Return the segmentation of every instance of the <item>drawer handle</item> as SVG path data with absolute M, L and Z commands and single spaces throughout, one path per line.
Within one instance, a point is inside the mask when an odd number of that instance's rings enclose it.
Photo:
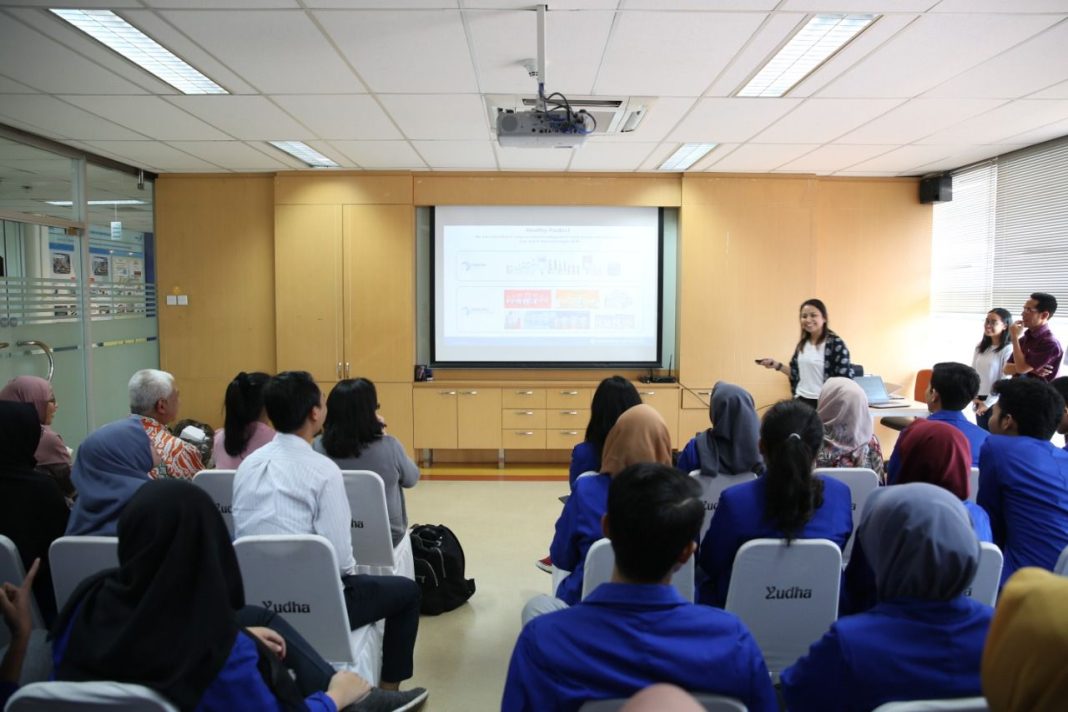
M 573 391 L 560 391 L 559 394 L 565 396 L 576 396 L 579 394 L 578 391 L 571 390 Z
M 711 396 L 712 392 L 713 391 L 707 390 L 709 391 L 695 391 L 696 394 L 700 396 Z
M 469 391 L 462 391 L 461 394 L 464 395 L 477 395 L 479 391 L 475 390 L 471 390 Z
M 451 396 L 455 395 L 458 393 L 455 391 L 439 391 L 440 395 L 444 395 Z
M 560 411 L 561 416 L 562 415 L 569 416 L 576 416 L 578 415 L 578 411 L 572 410 L 570 411 Z
M 655 396 L 657 392 L 653 391 L 643 391 L 642 390 L 641 395 L 651 396 Z
M 535 415 L 534 411 L 515 411 L 515 414 L 521 416 L 531 416 Z
M 535 433 L 532 431 L 516 431 L 515 435 L 520 436 L 533 436 Z
M 530 390 L 525 390 L 527 391 L 515 391 L 516 395 L 526 396 L 530 396 L 534 395 L 534 392 Z
M 562 435 L 569 436 L 576 436 L 579 434 L 578 431 L 560 431 L 561 436 Z

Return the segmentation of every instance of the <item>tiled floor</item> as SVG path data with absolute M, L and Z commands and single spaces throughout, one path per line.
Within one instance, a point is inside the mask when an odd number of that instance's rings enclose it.
M 511 481 L 445 481 L 430 479 L 405 492 L 410 523 L 447 524 L 456 534 L 465 550 L 467 577 L 476 579 L 477 591 L 466 605 L 437 617 L 422 616 L 416 648 L 415 675 L 410 684 L 427 687 L 431 694 L 425 709 L 429 712 L 489 712 L 499 709 L 508 663 L 520 627 L 519 618 L 522 605 L 533 595 L 550 591 L 550 576 L 534 567 L 535 560 L 546 555 L 561 505 L 557 497 L 569 491 L 566 479 L 551 482 Z

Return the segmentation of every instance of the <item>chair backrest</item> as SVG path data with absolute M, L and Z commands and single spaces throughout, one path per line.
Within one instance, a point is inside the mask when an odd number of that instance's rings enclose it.
M 364 566 L 394 568 L 394 553 L 383 482 L 379 474 L 366 470 L 352 470 L 342 472 L 352 517 L 350 528 L 353 553 L 358 564 Z
M 839 480 L 848 486 L 850 490 L 852 513 L 853 531 L 843 552 L 843 560 L 848 562 L 853 547 L 864 506 L 869 495 L 879 487 L 879 477 L 873 470 L 866 468 L 815 468 L 814 473 Z
M 241 537 L 233 543 L 241 571 L 247 603 L 260 606 L 282 614 L 327 661 L 334 662 L 354 662 L 354 657 L 347 614 L 336 555 L 328 540 L 318 535 L 264 535 Z
M 753 473 L 745 473 L 733 475 L 718 475 L 714 477 L 700 477 L 700 470 L 694 470 L 689 473 L 701 486 L 702 490 L 701 498 L 705 509 L 705 513 L 700 535 L 702 541 L 717 507 L 722 492 L 729 487 L 756 479 L 757 475 Z
M 977 495 L 979 484 L 979 468 L 974 466 L 970 468 L 968 483 L 968 493 L 967 500 L 975 503 L 977 500 Z
M 876 708 L 873 712 L 989 712 L 989 707 L 985 698 L 981 696 L 977 697 L 937 700 L 924 700 L 893 702 L 886 703 Z
M 914 390 L 913 399 L 920 403 L 926 402 L 926 392 L 931 380 L 933 369 L 920 369 L 917 373 Z
M 994 606 L 997 598 L 1003 562 L 1003 554 L 999 547 L 989 542 L 982 542 L 979 563 L 976 574 L 970 586 L 965 590 L 964 595 L 987 605 Z
M 1068 576 L 1068 546 L 1066 546 L 1060 554 L 1054 568 L 1054 573 L 1064 576 Z
M 701 693 L 691 693 L 696 700 L 706 712 L 747 712 L 747 707 L 737 699 L 723 696 Z M 598 700 L 586 702 L 579 708 L 579 712 L 615 712 L 621 708 L 629 701 L 625 698 Z
M 738 551 L 734 560 L 725 608 L 739 616 L 748 627 L 764 654 L 769 671 L 775 676 L 807 652 L 810 645 L 823 636 L 837 617 L 842 556 L 835 542 L 824 539 L 793 540 L 789 543 L 779 539 L 756 539 L 745 543 Z
M 4 535 L 0 535 L 0 584 L 9 583 L 17 586 L 21 585 L 25 576 L 25 572 L 20 555 L 14 542 Z M 43 628 L 43 623 L 35 599 L 31 598 L 31 616 L 34 628 Z M 6 646 L 10 640 L 10 634 L 6 625 L 0 624 L 0 648 Z
M 5 708 L 6 712 L 51 712 L 58 709 L 67 710 L 81 710 L 99 712 L 177 712 L 178 708 L 157 692 L 139 685 L 107 681 L 86 682 L 37 682 L 21 687 L 10 699 Z
M 586 555 L 583 571 L 583 582 L 581 598 L 585 599 L 597 586 L 610 580 L 614 567 L 614 552 L 609 539 L 603 538 L 593 543 Z M 695 583 L 694 578 L 694 558 L 692 555 L 687 562 L 676 571 L 672 578 L 672 584 L 685 599 L 692 602 L 694 598 Z
M 77 587 L 87 578 L 101 571 L 119 566 L 117 537 L 105 536 L 64 536 L 53 541 L 49 550 L 49 558 L 57 607 L 60 611 Z
M 234 525 L 232 513 L 233 489 L 235 470 L 203 470 L 194 475 L 192 482 L 209 494 L 223 518 L 232 538 L 234 534 Z

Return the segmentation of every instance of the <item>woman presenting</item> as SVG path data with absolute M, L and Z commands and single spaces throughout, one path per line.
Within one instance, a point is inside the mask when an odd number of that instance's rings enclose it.
M 854 378 L 854 371 L 846 344 L 837 334 L 829 329 L 826 305 L 821 300 L 813 298 L 802 303 L 800 310 L 801 335 L 788 366 L 772 358 L 758 359 L 757 364 L 787 374 L 794 397 L 816 408 L 823 382 L 828 378 L 838 376 Z

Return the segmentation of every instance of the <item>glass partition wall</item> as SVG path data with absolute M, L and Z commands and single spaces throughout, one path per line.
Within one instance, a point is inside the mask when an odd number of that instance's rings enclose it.
M 154 275 L 153 184 L 133 170 L 95 164 L 75 151 L 9 133 L 0 127 L 0 387 L 16 375 L 35 375 L 52 380 L 58 407 L 52 426 L 70 447 L 76 447 L 91 430 L 128 412 L 126 385 L 132 372 L 140 368 L 159 366 Z

